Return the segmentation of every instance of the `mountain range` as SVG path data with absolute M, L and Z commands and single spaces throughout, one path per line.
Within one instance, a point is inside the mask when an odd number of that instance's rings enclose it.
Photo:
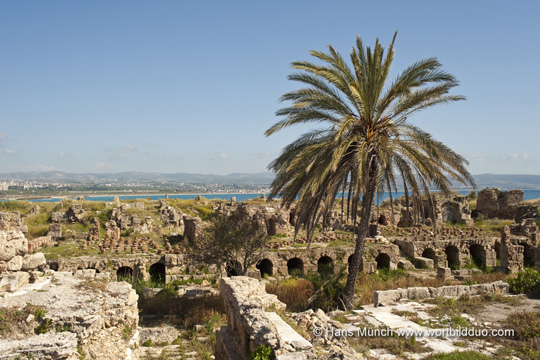
M 274 174 L 270 172 L 252 173 L 233 173 L 226 175 L 206 174 L 184 173 L 158 173 L 136 172 L 106 173 L 70 173 L 58 171 L 48 171 L 46 172 L 26 172 L 8 173 L 0 174 L 0 179 L 4 180 L 11 179 L 16 179 L 24 181 L 58 182 L 75 183 L 88 183 L 110 181 L 125 183 L 130 182 L 149 182 L 180 183 L 213 184 L 234 185 L 269 185 L 274 178 Z M 477 189 L 481 189 L 487 187 L 496 187 L 502 189 L 540 189 L 540 175 L 514 174 L 493 174 L 488 173 L 484 174 L 473 175 L 477 184 Z

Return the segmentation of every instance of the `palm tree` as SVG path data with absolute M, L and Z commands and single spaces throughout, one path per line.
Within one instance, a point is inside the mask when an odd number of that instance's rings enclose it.
M 459 83 L 452 75 L 444 71 L 436 58 L 429 58 L 413 63 L 390 83 L 389 76 L 394 56 L 394 43 L 397 31 L 386 53 L 377 39 L 374 49 L 365 46 L 359 36 L 350 54 L 352 68 L 332 46 L 328 46 L 328 53 L 317 51 L 310 52 L 321 64 L 305 61 L 292 62 L 292 67 L 300 71 L 290 75 L 288 79 L 305 84 L 304 88 L 284 94 L 280 101 L 292 101 L 291 105 L 278 110 L 276 114 L 284 117 L 265 132 L 266 137 L 290 125 L 313 122 L 327 124 L 325 128 L 309 131 L 283 149 L 283 153 L 268 166 L 277 174 L 271 186 L 270 198 L 281 196 L 283 206 L 288 207 L 296 201 L 297 226 L 296 235 L 301 226 L 305 227 L 309 241 L 318 223 L 325 220 L 340 191 L 347 204 L 348 217 L 352 219 L 354 232 L 357 236 L 349 273 L 342 298 L 344 307 L 350 310 L 353 306 L 355 283 L 363 255 L 375 194 L 382 191 L 397 191 L 399 177 L 408 195 L 410 190 L 414 199 L 419 199 L 423 191 L 429 195 L 429 187 L 435 186 L 444 192 L 449 192 L 453 181 L 474 185 L 474 180 L 465 167 L 468 163 L 464 158 L 408 121 L 410 115 L 432 106 L 466 99 L 462 96 L 448 94 Z

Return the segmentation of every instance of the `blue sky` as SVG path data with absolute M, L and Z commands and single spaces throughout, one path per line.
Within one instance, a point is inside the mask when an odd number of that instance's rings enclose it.
M 540 174 L 539 123 L 536 107 L 540 99 L 540 3 L 533 1 L 461 1 L 445 2 L 423 1 L 310 1 L 46 1 L 0 1 L 0 173 L 53 169 L 72 172 L 115 172 L 124 171 L 221 173 L 266 171 L 267 164 L 279 154 L 282 148 L 304 131 L 307 127 L 289 128 L 267 139 L 262 133 L 277 120 L 274 114 L 282 105 L 278 100 L 283 93 L 299 87 L 287 79 L 291 61 L 309 59 L 308 50 L 323 50 L 330 44 L 347 56 L 358 33 L 366 44 L 373 44 L 377 37 L 387 46 L 395 30 L 399 31 L 395 48 L 394 76 L 417 59 L 436 56 L 461 83 L 454 93 L 467 96 L 467 101 L 434 108 L 410 119 L 467 158 L 472 173 L 515 173 Z

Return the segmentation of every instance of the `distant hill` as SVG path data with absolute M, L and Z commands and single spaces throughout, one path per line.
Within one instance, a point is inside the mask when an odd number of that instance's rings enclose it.
M 108 180 L 120 182 L 131 182 L 135 181 L 146 182 L 163 182 L 178 183 L 201 184 L 244 185 L 269 185 L 274 178 L 273 172 L 249 173 L 233 173 L 226 175 L 185 173 L 158 173 L 136 172 L 106 173 L 70 173 L 58 171 L 48 171 L 46 172 L 23 172 L 0 174 L 0 179 L 16 179 L 30 181 L 82 183 L 102 182 Z M 482 189 L 486 187 L 496 187 L 502 189 L 522 189 L 527 190 L 540 189 L 540 175 L 512 174 L 489 174 L 484 174 L 474 175 L 477 185 L 477 189 Z
M 487 187 L 496 187 L 502 189 L 512 189 L 535 190 L 540 189 L 540 175 L 512 174 L 486 174 L 473 175 L 477 184 L 477 188 L 480 189 Z

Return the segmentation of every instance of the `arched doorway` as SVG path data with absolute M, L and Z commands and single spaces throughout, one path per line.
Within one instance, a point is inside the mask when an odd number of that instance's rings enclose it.
M 149 272 L 151 280 L 156 283 L 165 283 L 166 273 L 166 269 L 164 264 L 158 263 L 154 263 L 156 264 L 151 265 L 149 269 Z
M 117 271 L 117 280 L 120 281 L 131 281 L 133 278 L 133 270 L 131 267 L 125 266 L 121 266 Z
M 304 271 L 304 266 L 303 261 L 299 258 L 295 257 L 288 260 L 287 265 L 289 275 L 302 275 Z
M 262 259 L 257 263 L 256 268 L 260 271 L 261 277 L 270 276 L 274 275 L 273 274 L 273 264 L 271 260 L 267 259 Z
M 459 253 L 459 249 L 455 246 L 451 245 L 445 249 L 445 253 L 447 257 L 448 265 L 450 268 L 455 269 L 460 267 Z
M 388 254 L 384 253 L 380 253 L 376 258 L 375 260 L 377 264 L 377 269 L 389 269 L 390 267 L 390 257 Z
M 437 258 L 435 250 L 431 248 L 426 248 L 422 253 L 422 257 L 432 259 L 434 264 L 434 267 L 437 268 L 438 264 L 438 258 Z
M 331 257 L 327 256 L 323 256 L 317 261 L 317 266 L 319 274 L 324 275 L 329 275 L 334 273 L 334 267 L 333 260 Z
M 470 246 L 469 250 L 471 257 L 471 259 L 477 267 L 482 268 L 485 264 L 485 250 L 482 245 L 478 244 L 474 244 Z

